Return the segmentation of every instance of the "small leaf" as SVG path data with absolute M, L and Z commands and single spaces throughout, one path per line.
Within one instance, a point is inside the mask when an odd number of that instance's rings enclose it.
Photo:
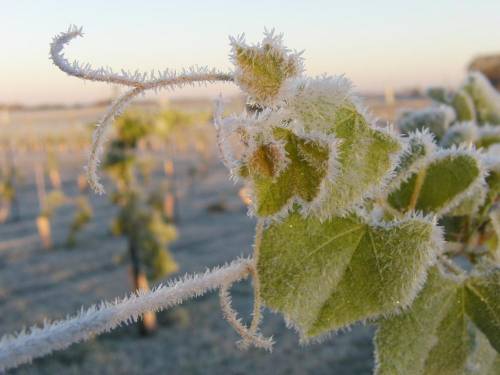
M 337 120 L 334 124 L 334 133 L 336 137 L 340 141 L 339 154 L 337 162 L 339 170 L 333 180 L 326 182 L 327 196 L 324 201 L 319 201 L 313 211 L 324 219 L 334 215 L 343 214 L 382 187 L 388 174 L 392 170 L 395 159 L 402 147 L 397 138 L 388 133 L 372 128 L 359 113 L 352 108 L 344 108 L 337 113 Z
M 477 184 L 473 189 L 468 196 L 464 199 L 455 207 L 448 212 L 447 213 L 448 216 L 463 216 L 476 214 L 485 201 L 487 194 L 487 188 L 485 184 Z
M 478 138 L 476 142 L 477 147 L 488 148 L 493 145 L 500 143 L 500 127 L 496 126 L 485 125 L 479 128 Z
M 334 136 L 339 142 L 335 178 L 325 181 L 325 193 L 323 198 L 315 201 L 311 207 L 313 213 L 324 219 L 332 216 L 345 214 L 378 191 L 385 183 L 388 175 L 394 167 L 395 159 L 403 147 L 397 136 L 370 125 L 363 114 L 363 110 L 359 105 L 355 105 L 356 100 L 351 91 L 351 82 L 343 77 L 322 77 L 314 79 L 301 79 L 291 82 L 290 90 L 291 94 L 286 98 L 287 105 L 282 109 L 290 119 L 289 126 L 303 131 L 307 134 L 321 134 L 327 136 Z
M 469 358 L 467 365 L 467 375 L 496 375 L 500 374 L 500 356 L 490 344 L 487 338 L 480 331 L 476 329 L 475 332 L 476 333 L 474 349 Z
M 488 123 L 492 125 L 500 124 L 500 95 L 482 73 L 476 71 L 469 74 L 463 88 L 471 97 L 474 103 L 476 109 L 477 119 L 482 124 Z
M 293 53 L 283 46 L 281 35 L 275 36 L 273 32 L 267 33 L 266 31 L 265 37 L 261 44 L 250 46 L 246 45 L 242 38 L 236 39 L 231 39 L 233 61 L 236 66 L 235 77 L 235 82 L 254 100 L 259 104 L 270 106 L 274 104 L 279 98 L 279 93 L 284 81 L 288 78 L 299 76 L 303 71 L 302 60 L 299 54 Z
M 474 103 L 472 99 L 468 93 L 464 90 L 459 90 L 454 96 L 452 101 L 452 105 L 455 110 L 457 117 L 457 121 L 476 121 L 476 115 L 475 110 Z
M 469 315 L 476 325 L 486 336 L 493 347 L 500 353 L 500 268 L 495 268 L 485 273 L 484 275 L 472 277 L 467 281 L 465 289 L 467 298 L 466 307 L 467 314 Z
M 478 138 L 479 129 L 475 122 L 462 122 L 454 125 L 448 129 L 441 141 L 440 144 L 441 147 L 448 148 L 452 147 L 453 145 L 457 146 L 461 144 L 467 144 L 465 145 L 475 144 Z
M 299 137 L 289 130 L 282 128 L 274 128 L 273 133 L 274 141 L 284 143 L 284 148 L 288 162 L 277 175 L 278 163 L 273 156 L 277 151 L 271 151 L 270 145 L 259 146 L 244 165 L 243 175 L 248 175 L 253 185 L 255 197 L 255 212 L 260 217 L 267 217 L 282 213 L 290 208 L 294 201 L 302 205 L 310 204 L 319 196 L 321 183 L 327 175 L 329 158 L 335 158 L 328 147 L 307 138 Z
M 429 157 L 433 154 L 437 147 L 434 141 L 433 135 L 426 130 L 422 131 L 418 131 L 409 135 L 404 152 L 400 155 L 398 163 L 395 169 L 395 174 L 390 183 L 390 189 L 397 189 L 403 181 L 407 180 L 411 175 L 419 170 L 427 161 Z
M 457 375 L 465 373 L 468 363 L 468 356 L 474 349 L 473 344 L 477 331 L 469 325 L 467 317 L 464 312 L 465 298 L 464 289 L 461 282 L 441 274 L 438 269 L 434 268 L 429 271 L 426 285 L 415 300 L 410 309 L 401 314 L 381 321 L 377 331 L 375 340 L 377 365 L 376 375 L 396 374 L 415 375 Z
M 450 106 L 442 105 L 438 107 L 431 107 L 406 113 L 398 120 L 397 124 L 402 134 L 408 134 L 417 130 L 422 130 L 427 129 L 433 133 L 438 140 L 442 138 L 449 127 L 456 117 L 454 110 Z
M 388 200 L 391 206 L 403 212 L 410 210 L 415 210 L 427 213 L 443 214 L 455 207 L 466 198 L 468 194 L 484 181 L 483 171 L 478 158 L 474 153 L 460 149 L 442 151 L 438 153 L 430 160 L 426 166 L 415 173 L 408 180 L 401 184 L 400 188 L 389 195 Z
M 422 219 L 409 219 L 384 226 L 370 224 L 357 216 L 335 217 L 323 222 L 314 217 L 305 218 L 295 212 L 291 214 L 281 223 L 273 223 L 265 230 L 257 258 L 257 266 L 263 300 L 269 307 L 283 313 L 299 330 L 303 340 L 336 330 L 362 320 L 378 317 L 410 304 L 419 288 L 437 248 L 437 235 L 432 223 Z
M 431 87 L 427 90 L 426 94 L 433 100 L 439 103 L 445 104 L 449 104 L 452 93 L 448 90 L 442 87 Z

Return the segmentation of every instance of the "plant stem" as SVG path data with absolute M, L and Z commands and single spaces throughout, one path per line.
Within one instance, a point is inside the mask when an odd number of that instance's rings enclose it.
M 33 327 L 14 336 L 6 336 L 0 340 L 0 372 L 49 354 L 55 351 L 64 349 L 75 343 L 88 340 L 99 334 L 110 331 L 118 326 L 135 321 L 143 314 L 148 311 L 158 311 L 170 308 L 181 303 L 187 299 L 200 296 L 225 284 L 238 281 L 247 277 L 253 261 L 249 259 L 238 259 L 225 266 L 216 268 L 199 275 L 186 276 L 178 281 L 159 286 L 151 291 L 142 291 L 133 293 L 124 299 L 113 302 L 103 302 L 97 306 L 93 306 L 68 319 L 46 324 L 42 327 Z

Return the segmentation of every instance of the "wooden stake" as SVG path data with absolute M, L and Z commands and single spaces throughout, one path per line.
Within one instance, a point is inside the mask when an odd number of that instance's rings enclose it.
M 52 248 L 51 229 L 50 223 L 49 219 L 45 216 L 40 216 L 36 218 L 36 223 L 38 231 L 43 247 L 47 250 Z
M 61 179 L 59 171 L 56 169 L 51 169 L 49 172 L 49 178 L 51 182 L 52 187 L 56 190 L 60 190 L 61 188 Z
M 52 248 L 51 229 L 49 220 L 46 216 L 40 215 L 36 220 L 37 229 L 44 249 L 48 249 Z M 45 206 L 46 195 L 44 175 L 42 166 L 39 164 L 35 164 L 35 179 L 39 204 L 39 209 L 41 213 L 44 210 Z
M 84 193 L 87 190 L 88 186 L 87 179 L 85 175 L 83 174 L 79 174 L 77 178 L 77 185 L 80 193 Z
M 129 234 L 129 252 L 131 259 L 131 275 L 134 288 L 135 291 L 143 290 L 146 291 L 150 290 L 146 275 L 141 271 L 137 240 L 134 234 Z M 141 335 L 147 336 L 155 332 L 157 328 L 156 312 L 150 311 L 143 314 L 142 318 L 139 322 L 139 331 Z

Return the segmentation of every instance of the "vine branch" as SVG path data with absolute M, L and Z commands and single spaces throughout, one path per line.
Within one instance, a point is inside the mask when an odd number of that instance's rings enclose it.
M 244 279 L 249 275 L 253 266 L 253 259 L 243 258 L 221 267 L 217 267 L 200 275 L 187 275 L 183 278 L 157 287 L 151 291 L 138 291 L 120 300 L 111 303 L 103 302 L 97 306 L 93 306 L 77 315 L 67 319 L 45 324 L 41 327 L 34 326 L 13 336 L 4 336 L 0 341 L 0 373 L 56 351 L 64 349 L 75 343 L 85 341 L 97 335 L 111 330 L 122 324 L 127 324 L 137 321 L 145 312 L 165 310 L 179 304 L 188 299 L 200 296 L 212 290 L 218 289 Z
M 229 82 L 233 81 L 232 73 L 227 73 L 205 67 L 192 67 L 184 70 L 179 74 L 173 71 L 168 70 L 146 73 L 137 71 L 133 73 L 122 70 L 120 74 L 115 72 L 110 68 L 94 68 L 88 63 L 83 65 L 77 61 L 70 63 L 64 55 L 64 47 L 74 38 L 83 36 L 82 28 L 70 26 L 67 31 L 55 36 L 50 46 L 50 57 L 55 65 L 68 75 L 91 81 L 112 83 L 127 86 L 132 88 L 116 100 L 109 108 L 97 125 L 88 162 L 87 175 L 90 185 L 96 193 L 104 194 L 104 189 L 97 176 L 97 168 L 99 164 L 99 158 L 105 139 L 106 131 L 113 120 L 132 99 L 148 90 L 154 90 L 179 88 L 189 84 L 204 84 L 218 82 Z

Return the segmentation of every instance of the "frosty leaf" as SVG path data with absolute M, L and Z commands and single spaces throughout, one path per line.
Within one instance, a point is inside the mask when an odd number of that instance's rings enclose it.
M 476 109 L 477 119 L 480 123 L 489 123 L 495 125 L 500 124 L 500 94 L 495 89 L 484 75 L 479 72 L 471 72 L 467 78 L 463 88 L 471 97 L 474 103 Z
M 467 375 L 496 375 L 500 373 L 500 356 L 490 344 L 487 338 L 478 329 L 475 330 L 475 342 L 473 351 L 469 357 L 467 365 Z
M 407 144 L 404 152 L 400 156 L 398 163 L 395 169 L 395 175 L 389 184 L 392 189 L 398 188 L 403 181 L 409 178 L 412 174 L 420 169 L 426 162 L 429 156 L 433 154 L 436 148 L 432 134 L 425 130 L 422 132 L 418 131 L 410 134 L 407 140 Z
M 331 133 L 335 128 L 334 123 L 345 120 L 346 115 L 352 117 L 358 113 L 353 102 L 355 101 L 352 91 L 352 82 L 343 76 L 321 76 L 317 78 L 302 78 L 288 81 L 286 89 L 287 93 L 285 111 L 290 118 L 298 122 L 303 129 L 307 132 L 319 132 L 323 134 Z M 351 112 L 346 112 L 347 108 Z
M 398 120 L 397 124 L 402 134 L 408 134 L 417 130 L 429 129 L 436 137 L 437 139 L 441 139 L 450 125 L 455 119 L 456 116 L 454 111 L 451 107 L 444 105 L 437 107 L 432 107 L 413 111 L 405 114 Z
M 433 345 L 426 359 L 423 374 L 428 375 L 456 375 L 464 372 L 466 364 L 467 357 L 472 348 L 473 338 L 468 330 L 468 320 L 464 312 L 464 300 L 463 289 L 460 287 L 452 297 L 445 314 L 435 332 L 438 341 Z M 433 313 L 429 309 L 428 313 Z
M 495 359 L 488 369 L 487 369 L 485 373 L 488 375 L 498 375 L 500 372 L 500 354 L 497 354 Z
M 489 247 L 489 252 L 494 261 L 500 264 L 500 206 L 495 206 L 490 210 L 489 214 L 491 225 L 493 229 L 495 236 L 492 243 Z
M 376 336 L 377 375 L 394 374 L 422 375 L 461 374 L 493 374 L 500 369 L 497 355 L 492 346 L 498 345 L 498 305 L 491 307 L 483 304 L 499 305 L 498 289 L 500 276 L 498 270 L 488 274 L 487 281 L 476 276 L 463 281 L 455 277 L 444 276 L 434 267 L 429 272 L 426 284 L 409 309 L 401 314 L 381 321 Z M 487 294 L 483 301 L 478 301 L 477 293 L 470 288 L 480 287 L 482 293 Z M 471 325 L 470 318 L 476 325 Z M 476 326 L 483 331 L 477 330 Z
M 388 201 L 391 206 L 403 212 L 411 210 L 416 210 L 425 213 L 431 213 L 442 214 L 452 209 L 461 202 L 480 184 L 484 181 L 483 171 L 478 158 L 473 152 L 458 150 L 447 150 L 436 153 L 426 166 L 415 173 L 396 190 L 389 195 Z
M 460 283 L 441 275 L 437 268 L 432 268 L 429 272 L 426 284 L 413 303 L 410 309 L 396 316 L 384 320 L 380 322 L 375 338 L 377 366 L 376 375 L 402 374 L 409 375 L 437 375 L 446 374 L 455 375 L 464 373 L 468 353 L 471 340 L 467 331 L 467 323 L 464 311 L 464 293 Z
M 500 353 L 500 268 L 496 268 L 483 275 L 472 277 L 467 281 L 465 289 L 467 298 L 466 309 L 467 313 L 476 325 L 487 337 L 491 345 Z
M 475 110 L 474 103 L 472 99 L 468 93 L 464 90 L 459 90 L 454 96 L 452 101 L 452 105 L 455 110 L 457 117 L 457 121 L 476 121 L 476 115 Z
M 401 148 L 399 141 L 390 134 L 376 129 L 370 126 L 354 105 L 350 104 L 336 109 L 328 114 L 327 107 L 320 109 L 321 105 L 308 113 L 318 117 L 302 117 L 302 124 L 307 131 L 319 130 L 335 136 L 340 142 L 335 179 L 325 182 L 325 198 L 317 201 L 313 206 L 313 210 L 319 217 L 326 218 L 338 214 L 342 214 L 360 202 L 383 183 L 384 179 L 393 166 L 393 160 Z M 323 119 L 324 125 L 319 129 L 319 119 Z M 311 107 L 315 103 L 309 103 Z
M 313 209 L 321 218 L 327 218 L 336 214 L 343 214 L 382 186 L 388 174 L 393 168 L 394 160 L 402 147 L 398 139 L 392 135 L 373 128 L 366 121 L 358 111 L 351 107 L 347 107 L 337 111 L 336 120 L 333 126 L 333 132 L 340 143 L 338 161 L 337 159 L 338 171 L 334 180 L 326 182 L 326 199 L 319 202 Z
M 305 218 L 295 212 L 291 214 L 281 223 L 274 223 L 265 230 L 258 255 L 257 264 L 263 300 L 267 306 L 280 312 L 298 328 L 304 340 L 349 325 L 360 320 L 374 318 L 410 304 L 419 288 L 438 245 L 434 226 L 425 219 L 408 219 L 385 226 L 370 224 L 357 216 L 335 217 L 323 222 L 314 217 Z
M 485 201 L 487 193 L 487 189 L 485 185 L 481 184 L 477 184 L 468 196 L 464 199 L 455 207 L 446 214 L 449 216 L 463 216 L 468 215 L 475 214 Z
M 283 166 L 286 162 L 286 157 L 284 152 L 278 144 L 274 144 L 264 144 L 257 147 L 250 157 L 248 161 L 239 173 L 245 177 L 251 175 L 258 175 L 270 178 L 277 177 L 281 171 Z
M 431 87 L 427 90 L 426 94 L 433 100 L 439 103 L 445 104 L 449 104 L 451 93 L 446 89 L 442 87 Z
M 383 185 L 386 177 L 393 167 L 395 157 L 402 148 L 398 138 L 392 134 L 370 126 L 358 107 L 352 94 L 350 81 L 342 77 L 322 77 L 314 79 L 297 79 L 287 82 L 285 104 L 281 110 L 282 116 L 287 119 L 286 126 L 298 134 L 314 135 L 318 139 L 333 137 L 339 142 L 334 178 L 325 180 L 321 190 L 321 197 L 313 202 L 311 206 L 313 213 L 323 218 L 339 214 L 344 214 L 368 197 Z
M 478 136 L 476 143 L 478 147 L 488 148 L 493 145 L 500 143 L 500 128 L 497 126 L 484 125 L 479 129 Z
M 464 122 L 456 124 L 449 128 L 440 143 L 440 146 L 447 148 L 451 147 L 455 144 L 457 146 L 464 143 L 468 145 L 473 144 L 477 141 L 479 130 L 477 125 L 473 122 Z
M 274 141 L 283 142 L 288 161 L 280 173 L 276 173 L 276 161 L 273 161 L 271 149 L 267 146 L 258 147 L 243 167 L 241 174 L 250 178 L 252 182 L 256 199 L 255 206 L 256 214 L 261 217 L 266 217 L 281 213 L 291 207 L 294 200 L 300 203 L 310 203 L 319 196 L 321 182 L 327 175 L 329 158 L 334 158 L 328 147 L 322 145 L 307 138 L 299 137 L 289 130 L 276 127 L 273 131 Z
M 300 54 L 290 52 L 282 43 L 282 35 L 275 36 L 273 32 L 267 33 L 266 31 L 265 37 L 261 44 L 250 46 L 246 45 L 243 38 L 235 39 L 231 39 L 233 61 L 236 66 L 235 77 L 235 82 L 254 100 L 259 104 L 270 106 L 274 104 L 278 98 L 280 90 L 284 81 L 288 78 L 299 76 L 303 69 Z

